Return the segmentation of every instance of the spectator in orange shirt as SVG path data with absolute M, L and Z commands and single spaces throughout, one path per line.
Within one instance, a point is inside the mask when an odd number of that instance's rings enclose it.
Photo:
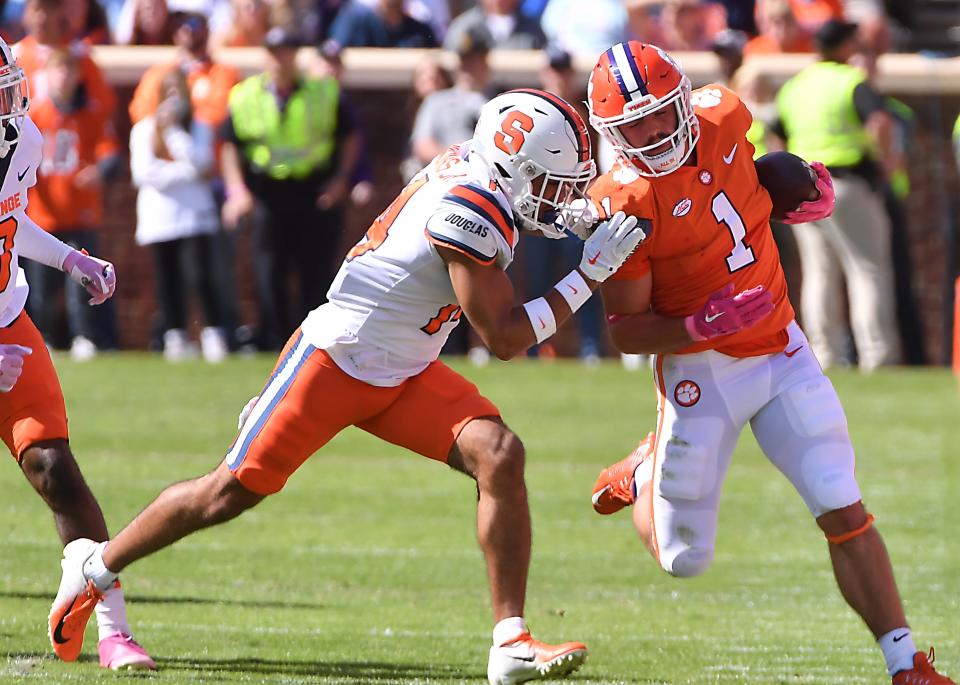
M 216 128 L 222 124 L 227 114 L 227 104 L 230 90 L 239 80 L 239 74 L 235 68 L 212 61 L 207 48 L 209 32 L 206 17 L 201 13 L 186 12 L 175 14 L 173 40 L 178 49 L 174 63 L 153 64 L 144 74 L 136 89 L 129 107 L 131 122 L 136 123 L 156 110 L 159 103 L 160 83 L 171 68 L 179 68 L 186 78 L 195 119 Z
M 748 42 L 744 49 L 744 60 L 759 55 L 778 53 L 795 53 L 812 52 L 814 47 L 809 33 L 797 21 L 790 0 L 759 0 L 756 7 L 756 19 L 760 34 Z
M 173 40 L 178 49 L 174 62 L 153 65 L 143 75 L 129 106 L 130 119 L 133 125 L 156 112 L 164 89 L 160 86 L 172 69 L 177 70 L 185 77 L 190 96 L 193 119 L 217 132 L 226 119 L 229 91 L 239 80 L 239 72 L 233 67 L 215 62 L 208 52 L 209 33 L 207 16 L 199 12 L 175 12 L 172 19 L 174 29 Z M 229 345 L 236 347 L 235 334 L 240 318 L 236 295 L 234 268 L 235 238 L 218 229 L 211 238 L 210 259 L 216 283 L 215 294 L 219 301 L 221 323 Z M 209 181 L 218 204 L 223 202 L 223 182 L 218 173 L 219 145 L 217 140 L 214 159 L 214 177 Z
M 102 184 L 116 175 L 120 164 L 119 145 L 111 122 L 100 109 L 88 107 L 86 91 L 82 83 L 79 58 L 66 48 L 50 52 L 43 70 L 49 84 L 49 96 L 31 102 L 31 117 L 43 135 L 43 158 L 27 211 L 28 216 L 63 242 L 98 253 L 97 230 L 103 219 Z M 112 311 L 104 313 L 104 307 L 87 307 L 85 300 L 89 298 L 84 288 L 72 282 L 61 272 L 31 260 L 24 264 L 31 286 L 27 305 L 29 313 L 49 344 L 53 343 L 58 329 L 61 292 L 66 294 L 67 327 L 71 341 L 71 355 L 80 360 L 90 359 L 99 349 L 116 347 Z
M 89 46 L 77 41 L 71 41 L 69 22 L 63 0 L 27 0 L 23 20 L 28 35 L 13 47 L 18 64 L 25 73 L 30 84 L 31 98 L 37 101 L 49 95 L 46 73 L 43 68 L 51 52 L 58 48 L 69 48 L 77 58 L 80 80 L 85 88 L 88 109 L 99 109 L 104 116 L 112 116 L 117 102 L 115 93 L 106 80 L 101 70 L 89 55 Z

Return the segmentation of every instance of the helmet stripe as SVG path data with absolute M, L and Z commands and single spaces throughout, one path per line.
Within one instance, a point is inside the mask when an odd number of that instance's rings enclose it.
M 534 89 L 516 89 L 510 92 L 521 92 L 539 97 L 553 104 L 563 115 L 575 133 L 577 144 L 578 160 L 582 162 L 590 159 L 590 150 L 589 135 L 585 125 L 578 125 L 582 123 L 582 119 L 575 109 L 567 102 L 561 98 L 551 93 Z
M 647 95 L 648 92 L 628 43 L 617 43 L 607 52 L 613 55 L 616 65 L 616 70 L 618 77 L 628 90 L 623 94 L 628 97 L 639 90 L 642 95 Z
M 621 93 L 625 98 L 629 98 L 630 92 L 621 73 L 620 68 L 614 55 L 614 49 L 610 47 L 605 54 L 610 65 L 610 71 L 614 76 L 620 89 Z

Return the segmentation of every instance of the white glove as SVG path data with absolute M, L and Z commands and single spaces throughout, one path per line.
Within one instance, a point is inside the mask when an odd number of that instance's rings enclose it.
M 238 430 L 242 429 L 248 418 L 252 412 L 260 396 L 254 396 L 249 400 L 241 411 L 238 418 Z
M 9 392 L 14 386 L 22 373 L 24 356 L 32 354 L 32 349 L 28 347 L 12 344 L 14 345 L 0 345 L 0 392 Z
M 573 200 L 570 204 L 574 218 L 572 225 L 564 226 L 565 230 L 583 240 L 587 240 L 593 232 L 593 228 L 599 220 L 599 211 L 591 201 L 585 198 L 578 198 Z
M 646 238 L 646 234 L 638 224 L 638 219 L 633 216 L 627 217 L 624 212 L 618 211 L 608 220 L 600 224 L 585 241 L 581 263 L 579 268 L 586 277 L 598 282 L 602 282 L 615 272 L 632 253 L 639 243 Z

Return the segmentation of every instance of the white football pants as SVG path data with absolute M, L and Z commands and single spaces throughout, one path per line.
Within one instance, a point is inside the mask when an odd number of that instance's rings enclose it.
M 652 517 L 658 560 L 665 571 L 676 576 L 695 576 L 705 571 L 713 560 L 721 489 L 738 437 L 748 421 L 766 457 L 792 482 L 814 517 L 854 504 L 862 498 L 854 474 L 854 455 L 843 410 L 830 380 L 825 376 L 802 331 L 794 321 L 789 327 L 790 342 L 782 353 L 739 359 L 712 351 L 687 355 L 658 355 L 655 377 L 658 387 L 658 422 L 655 446 Z

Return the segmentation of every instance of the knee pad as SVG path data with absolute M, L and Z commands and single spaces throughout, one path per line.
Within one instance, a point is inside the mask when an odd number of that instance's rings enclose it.
M 724 428 L 721 419 L 704 418 L 685 421 L 685 433 L 691 436 L 697 436 L 695 441 L 676 435 L 671 436 L 665 445 L 662 460 L 659 466 L 659 494 L 668 499 L 676 499 L 688 501 L 697 501 L 713 491 L 717 480 L 717 464 L 714 450 L 706 446 L 716 444 Z
M 849 441 L 820 444 L 810 448 L 802 456 L 802 473 L 807 492 L 802 493 L 805 500 L 815 517 L 819 516 L 827 512 L 846 507 L 862 499 L 858 484 L 854 473 L 855 458 Z

